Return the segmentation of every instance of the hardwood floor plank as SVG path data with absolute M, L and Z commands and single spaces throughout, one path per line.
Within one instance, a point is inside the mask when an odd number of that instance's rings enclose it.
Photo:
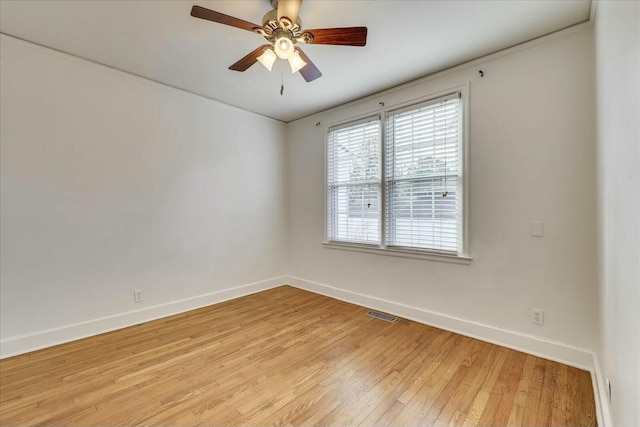
M 515 359 L 502 390 L 499 403 L 493 419 L 488 425 L 493 425 L 497 426 L 502 425 L 508 425 L 509 418 L 514 402 L 518 385 L 521 379 L 523 378 L 522 373 L 527 356 L 526 354 L 519 352 L 514 352 L 515 356 Z
M 405 405 L 404 409 L 391 422 L 392 425 L 417 425 L 418 422 L 428 416 L 433 407 L 439 405 L 443 404 L 441 396 L 444 389 L 448 386 L 451 379 L 458 375 L 460 370 L 466 371 L 467 367 L 463 366 L 463 362 L 473 350 L 474 346 L 474 340 L 459 336 L 455 336 L 449 347 L 446 347 L 434 362 L 427 365 L 425 371 L 421 375 L 426 378 L 422 385 Z M 439 415 L 439 407 L 437 410 Z
M 596 425 L 596 414 L 595 401 L 590 398 L 591 394 L 591 376 L 589 372 L 578 370 L 579 379 L 579 383 L 577 392 L 576 403 L 578 418 L 577 417 L 578 425 L 582 426 L 591 427 Z
M 535 356 L 527 355 L 520 380 L 517 387 L 511 412 L 508 419 L 508 426 L 524 426 L 524 416 L 527 405 L 532 403 L 529 399 L 529 386 L 533 378 L 534 369 L 536 357 Z
M 448 424 L 467 426 L 472 427 L 477 426 L 485 410 L 492 391 L 499 377 L 502 368 L 507 359 L 508 350 L 504 348 L 494 347 L 495 355 L 488 357 L 483 366 L 484 371 L 475 382 L 475 384 L 471 384 L 467 392 L 473 395 L 473 399 L 470 405 L 466 409 L 462 410 L 458 408 L 458 415 Z
M 465 425 L 597 425 L 590 373 L 491 344 L 402 319 L 390 324 L 364 315 L 368 309 L 287 286 L 281 287 L 135 326 L 0 361 L 0 425 L 254 425 L 329 425 L 336 426 Z
M 405 393 L 406 384 L 411 382 L 412 378 L 419 377 L 418 373 L 421 368 L 429 357 L 433 354 L 433 350 L 439 346 L 439 339 L 443 339 L 447 337 L 443 334 L 439 334 L 429 343 L 422 343 L 418 349 L 421 352 L 415 357 L 410 356 L 405 359 L 412 359 L 403 369 L 401 365 L 395 365 L 395 369 L 400 369 L 400 377 L 396 384 L 384 395 L 380 398 L 375 406 L 363 420 L 357 425 L 382 425 L 381 420 L 392 407 L 398 403 L 398 399 Z
M 560 364 L 556 366 L 556 376 L 554 380 L 554 386 L 552 411 L 551 426 L 564 426 L 569 425 L 567 421 L 567 407 L 566 402 L 568 394 L 567 386 L 567 372 L 568 366 Z
M 535 425 L 536 419 L 540 405 L 545 372 L 545 360 L 536 357 L 528 389 L 527 404 L 523 406 L 523 415 L 522 424 L 526 426 Z
M 554 383 L 556 375 L 556 364 L 550 361 L 545 360 L 545 369 L 544 378 L 538 411 L 535 422 L 532 424 L 543 427 L 551 426 L 552 407 L 553 403 Z
M 483 426 L 487 426 L 492 425 L 499 407 L 507 381 L 510 377 L 511 371 L 518 353 L 507 349 L 504 349 L 507 353 L 505 362 L 499 370 L 497 379 L 491 390 L 490 396 L 487 400 L 485 405 L 482 410 L 482 416 L 476 425 Z
M 427 415 L 418 425 L 442 427 L 448 425 L 457 408 L 465 407 L 470 403 L 469 399 L 466 403 L 463 399 L 468 398 L 466 392 L 489 353 L 494 347 L 485 343 L 479 346 L 477 342 L 473 342 L 474 346 L 472 351 L 464 361 L 439 395 L 435 403 Z

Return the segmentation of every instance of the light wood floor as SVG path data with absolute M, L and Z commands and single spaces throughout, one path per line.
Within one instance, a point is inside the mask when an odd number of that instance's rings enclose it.
M 589 372 L 402 319 L 392 324 L 365 316 L 367 309 L 285 286 L 272 290 L 152 322 L 0 361 L 0 425 L 325 425 L 436 426 L 449 425 L 576 425 L 592 426 L 596 424 L 592 386 Z

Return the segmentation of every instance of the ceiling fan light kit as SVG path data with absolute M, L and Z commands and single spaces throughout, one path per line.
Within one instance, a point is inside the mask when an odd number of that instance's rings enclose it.
M 276 61 L 277 57 L 277 56 L 272 49 L 268 48 L 266 48 L 262 54 L 257 59 L 267 70 L 271 71 L 274 63 Z
M 294 50 L 294 45 L 292 41 L 288 37 L 284 35 L 275 40 L 274 45 L 274 50 L 277 56 L 282 59 L 288 59 L 293 54 Z
M 292 73 L 292 74 L 295 73 L 305 67 L 307 64 L 301 57 L 298 51 L 294 51 L 294 52 L 288 59 L 289 62 L 291 67 Z
M 278 58 L 288 61 L 293 73 L 299 72 L 308 83 L 322 76 L 322 74 L 305 53 L 295 43 L 353 46 L 366 46 L 367 27 L 332 28 L 308 30 L 302 30 L 302 22 L 298 15 L 303 0 L 270 0 L 273 9 L 265 14 L 262 21 L 262 26 L 201 7 L 196 5 L 192 7 L 191 16 L 250 31 L 263 36 L 269 43 L 256 49 L 229 67 L 231 70 L 243 72 L 258 61 L 270 71 Z

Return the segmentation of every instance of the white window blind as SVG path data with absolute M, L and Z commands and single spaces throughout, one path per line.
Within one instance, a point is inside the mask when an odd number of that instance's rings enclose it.
M 425 249 L 440 252 L 458 254 L 462 252 L 462 136 L 460 95 L 456 93 L 421 105 L 390 112 L 387 117 L 385 138 L 386 246 Z
M 381 224 L 381 126 L 379 118 L 372 118 L 346 126 L 329 129 L 327 148 L 328 214 L 327 228 L 328 240 L 369 244 L 380 244 Z

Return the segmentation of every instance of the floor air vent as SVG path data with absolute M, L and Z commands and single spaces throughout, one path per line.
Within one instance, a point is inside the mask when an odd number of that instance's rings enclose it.
M 375 311 L 369 311 L 365 314 L 368 316 L 391 323 L 396 321 L 397 317 Z

